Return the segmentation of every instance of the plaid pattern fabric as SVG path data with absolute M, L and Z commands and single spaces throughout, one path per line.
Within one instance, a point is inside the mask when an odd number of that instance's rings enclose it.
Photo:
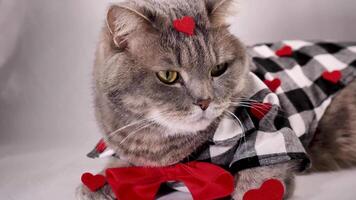
M 247 168 L 276 164 L 292 160 L 300 160 L 300 170 L 302 171 L 309 166 L 309 160 L 304 148 L 309 144 L 313 137 L 319 121 L 331 102 L 333 96 L 353 80 L 356 76 L 356 43 L 338 43 L 295 41 L 286 41 L 278 43 L 257 45 L 248 49 L 252 59 L 252 71 L 249 75 L 249 85 L 254 87 L 246 97 L 252 102 L 263 102 L 271 105 L 263 119 L 258 119 L 251 114 L 251 108 L 239 107 L 235 108 L 234 115 L 241 121 L 242 127 L 232 118 L 224 118 L 215 134 L 211 143 L 206 145 L 202 151 L 194 153 L 188 160 L 196 159 L 211 162 L 222 166 L 234 173 Z M 324 78 L 323 73 L 335 71 L 341 72 L 340 80 L 334 83 Z M 281 80 L 280 86 L 273 93 L 263 81 L 277 79 Z M 292 49 L 291 55 L 277 57 L 276 52 L 287 45 Z M 263 112 L 264 108 L 260 106 L 259 111 Z
M 308 167 L 309 161 L 305 148 L 312 139 L 318 123 L 332 100 L 333 96 L 353 80 L 356 76 L 356 43 L 336 43 L 301 41 L 284 41 L 279 43 L 258 45 L 248 48 L 251 56 L 251 70 L 249 74 L 248 84 L 253 87 L 245 97 L 251 102 L 259 102 L 265 104 L 257 104 L 252 108 L 244 106 L 235 106 L 232 117 L 224 117 L 214 135 L 208 142 L 187 158 L 188 161 L 196 160 L 214 163 L 228 170 L 233 173 L 248 168 L 271 165 L 299 159 L 301 171 Z M 334 71 L 341 72 L 341 78 L 334 83 L 323 76 L 324 73 Z M 280 79 L 281 83 L 273 93 L 264 80 Z M 286 55 L 280 56 L 276 52 L 287 45 L 293 51 Z M 186 191 L 179 183 L 171 183 L 177 190 Z

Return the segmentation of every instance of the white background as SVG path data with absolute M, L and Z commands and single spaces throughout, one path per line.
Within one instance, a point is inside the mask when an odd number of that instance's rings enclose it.
M 86 159 L 85 155 L 100 136 L 94 117 L 91 92 L 91 71 L 96 43 L 99 31 L 103 24 L 106 9 L 109 1 L 99 0 L 0 0 L 0 200 L 11 200 L 74 199 L 73 194 L 82 172 L 99 170 L 102 162 Z M 342 41 L 356 41 L 356 0 L 300 0 L 296 1 L 276 0 L 241 0 L 238 5 L 238 16 L 232 19 L 232 31 L 248 44 L 276 41 L 284 39 L 324 39 Z M 329 200 L 354 200 L 356 192 L 353 188 L 356 183 L 356 172 L 345 171 L 335 174 L 324 174 L 298 178 L 297 192 L 295 199 Z

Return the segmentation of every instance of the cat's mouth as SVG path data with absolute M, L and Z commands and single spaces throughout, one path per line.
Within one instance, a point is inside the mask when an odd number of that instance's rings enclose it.
M 209 127 L 214 120 L 221 115 L 222 112 L 219 111 L 211 108 L 204 111 L 200 110 L 194 110 L 188 114 L 182 114 L 178 116 L 174 114 L 170 115 L 171 114 L 165 115 L 161 115 L 154 120 L 157 124 L 167 129 L 167 134 L 171 135 L 174 134 L 193 134 L 204 130 Z
M 201 122 L 199 121 L 204 121 L 209 120 L 205 115 L 203 115 L 196 121 Z

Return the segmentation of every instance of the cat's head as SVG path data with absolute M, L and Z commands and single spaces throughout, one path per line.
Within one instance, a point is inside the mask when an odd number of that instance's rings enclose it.
M 228 26 L 225 22 L 226 13 L 233 0 L 129 0 L 131 1 L 114 5 L 108 10 L 106 33 L 104 39 L 100 44 L 97 59 L 95 73 L 97 92 L 106 97 L 117 112 L 129 112 L 134 115 L 149 119 L 157 125 L 166 128 L 170 133 L 185 134 L 204 130 L 231 105 L 232 96 L 242 90 L 244 86 L 244 78 L 247 72 L 246 55 L 244 48 L 240 41 L 228 31 Z M 186 16 L 193 17 L 196 24 L 194 35 L 190 36 L 173 28 L 173 21 Z

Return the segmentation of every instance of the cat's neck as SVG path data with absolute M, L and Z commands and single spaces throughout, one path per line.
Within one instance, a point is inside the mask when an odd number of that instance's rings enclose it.
M 114 148 L 119 157 L 134 165 L 141 166 L 165 166 L 177 163 L 187 157 L 207 141 L 212 138 L 218 124 L 219 119 L 212 123 L 206 130 L 192 134 L 170 135 L 162 133 L 165 130 L 160 127 L 148 127 L 139 131 L 129 138 L 123 134 L 116 137 L 116 138 L 109 141 L 109 145 Z

